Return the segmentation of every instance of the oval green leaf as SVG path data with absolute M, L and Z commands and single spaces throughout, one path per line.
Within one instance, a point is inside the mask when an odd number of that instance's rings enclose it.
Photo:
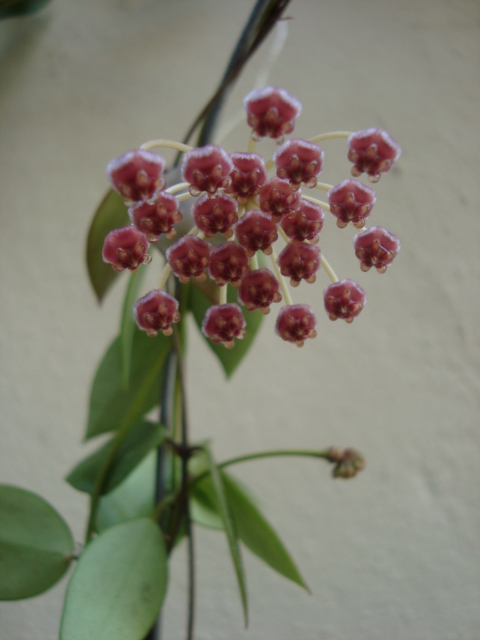
M 123 522 L 150 516 L 153 510 L 155 494 L 156 453 L 152 452 L 145 459 L 119 486 L 110 493 L 103 496 L 100 500 L 95 526 L 96 531 L 101 532 Z
M 106 235 L 114 229 L 130 224 L 126 206 L 122 197 L 111 188 L 107 193 L 95 212 L 89 231 L 87 239 L 86 254 L 87 267 L 90 281 L 100 303 L 106 293 L 119 274 L 113 270 L 112 266 L 103 262 L 102 255 L 103 246 Z
M 159 403 L 159 391 L 163 373 L 163 367 L 167 354 L 171 347 L 171 339 L 161 334 L 154 338 L 150 338 L 142 331 L 135 327 L 133 336 L 132 357 L 128 389 L 125 389 L 122 380 L 122 354 L 121 337 L 116 338 L 107 351 L 96 373 L 91 392 L 86 439 L 106 432 L 126 428 L 128 424 L 132 425 Z
M 258 311 L 251 312 L 244 310 L 243 311 L 246 322 L 246 337 L 242 340 L 235 340 L 235 346 L 231 349 L 226 349 L 223 344 L 216 344 L 201 334 L 210 348 L 215 354 L 219 360 L 225 372 L 227 378 L 231 376 L 251 346 L 263 318 L 262 312 Z M 203 320 L 208 309 L 212 305 L 212 301 L 197 287 L 190 287 L 189 307 L 192 312 L 195 322 L 200 330 Z M 237 291 L 233 287 L 228 286 L 227 297 L 229 303 L 237 303 Z
M 74 551 L 74 543 L 70 530 L 61 516 L 42 498 L 28 491 L 12 486 L 0 485 L 0 600 L 13 600 L 32 597 L 45 591 L 59 581 L 69 567 Z
M 102 494 L 106 494 L 113 490 L 138 466 L 153 448 L 160 445 L 165 439 L 167 432 L 161 425 L 146 421 L 142 421 L 133 425 L 118 447 L 111 463 L 109 472 L 103 486 Z M 109 441 L 98 450 L 79 463 L 65 479 L 77 490 L 89 493 L 93 492 L 96 481 L 112 445 L 112 441 Z
M 161 608 L 166 591 L 168 574 L 165 547 L 162 534 L 158 526 L 151 519 L 141 519 L 125 523 L 109 529 L 87 546 L 80 558 L 67 588 L 61 625 L 60 640 L 142 640 L 153 624 Z

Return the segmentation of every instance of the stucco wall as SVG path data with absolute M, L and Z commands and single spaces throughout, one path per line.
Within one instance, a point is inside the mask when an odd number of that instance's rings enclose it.
M 332 481 L 325 464 L 275 461 L 238 468 L 237 476 L 252 486 L 298 562 L 314 594 L 309 597 L 245 554 L 251 606 L 251 628 L 245 632 L 225 542 L 214 532 L 198 530 L 197 640 L 232 638 L 326 640 L 477 640 L 480 619 L 478 366 L 479 266 L 479 5 L 476 1 L 293 0 L 290 6 L 289 38 L 269 79 L 299 97 L 304 108 L 295 133 L 304 138 L 323 131 L 381 126 L 389 131 L 404 149 L 398 167 L 380 180 L 372 223 L 384 226 L 400 237 L 404 248 L 387 275 L 361 274 L 351 248 L 352 229 L 339 232 L 328 218 L 320 246 L 342 277 L 354 277 L 368 291 L 368 305 L 352 326 L 330 322 L 321 309 L 325 273 L 314 286 L 302 285 L 293 296 L 312 305 L 319 318 L 319 337 L 299 350 L 273 335 L 274 313 L 267 318 L 251 354 L 229 383 L 192 325 L 188 369 L 190 413 L 194 438 L 213 437 L 218 458 L 269 447 L 353 445 L 366 454 L 368 469 L 352 482 Z M 252 1 L 56 0 L 41 15 L 0 23 L 1 283 L 1 381 L 0 480 L 41 493 L 63 514 L 81 541 L 86 517 L 87 501 L 61 480 L 88 448 L 82 445 L 89 387 L 96 364 L 118 327 L 123 285 L 119 284 L 103 306 L 98 308 L 86 277 L 83 246 L 91 215 L 107 186 L 104 169 L 110 159 L 152 137 L 179 138 L 217 83 Z M 53 640 L 57 635 L 65 581 L 47 594 L 23 603 L 0 603 L 1 640 Z M 165 616 L 166 640 L 182 638 L 185 607 L 185 561 L 181 551 L 174 562 Z M 324 181 L 336 183 L 350 171 L 343 141 L 326 141 Z M 263 57 L 259 52 L 227 103 L 226 118 L 235 117 Z M 241 124 L 223 143 L 227 150 L 245 149 L 248 132 Z

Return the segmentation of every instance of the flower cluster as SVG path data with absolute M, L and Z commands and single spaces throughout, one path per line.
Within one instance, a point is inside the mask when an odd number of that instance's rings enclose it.
M 195 197 L 191 211 L 195 226 L 169 247 L 159 287 L 138 300 L 133 309 L 137 323 L 151 337 L 160 332 L 170 336 L 173 322 L 179 322 L 178 302 L 163 290 L 171 271 L 184 285 L 193 277 L 201 281 L 209 277 L 219 286 L 219 303 L 208 310 L 202 325 L 203 333 L 214 342 L 232 348 L 235 340 L 245 337 L 245 318 L 239 305 L 227 303 L 226 290 L 228 285 L 238 289 L 238 301 L 248 312 L 258 309 L 266 315 L 273 303 L 285 302 L 276 320 L 276 333 L 285 340 L 301 347 L 306 339 L 316 337 L 317 323 L 313 311 L 307 304 L 293 304 L 286 277 L 294 288 L 302 282 L 314 283 L 321 265 L 333 283 L 324 289 L 324 306 L 329 318 L 351 322 L 361 311 L 366 301 L 365 291 L 351 279 L 339 280 L 318 246 L 326 209 L 335 217 L 337 226 L 343 229 L 350 224 L 361 231 L 354 238 L 354 249 L 363 272 L 373 267 L 383 274 L 400 249 L 400 240 L 381 227 L 364 228 L 376 200 L 375 191 L 355 179 L 364 172 L 373 183 L 399 158 L 400 148 L 384 130 L 373 129 L 357 132 L 333 132 L 305 140 L 294 138 L 284 141 L 284 135 L 292 133 L 301 104 L 283 89 L 268 87 L 251 93 L 244 100 L 248 123 L 252 129 L 247 152 L 228 153 L 216 145 L 195 148 L 165 140 L 153 141 L 112 161 L 107 168 L 107 174 L 114 188 L 125 198 L 132 225 L 112 231 L 105 239 L 103 259 L 119 271 L 126 268 L 133 271 L 150 260 L 149 244 L 157 242 L 162 234 L 170 239 L 176 236 L 175 225 L 181 222 L 180 201 Z M 324 152 L 318 143 L 327 138 L 348 138 L 348 158 L 353 164 L 351 171 L 353 177 L 332 186 L 317 182 L 324 163 Z M 164 175 L 165 161 L 150 149 L 158 146 L 175 148 L 183 152 L 182 182 L 167 189 Z M 267 162 L 255 152 L 256 144 L 266 135 L 280 144 L 272 159 Z M 304 193 L 304 189 L 328 191 L 328 202 L 323 202 Z M 271 259 L 272 271 L 257 264 L 259 251 Z M 286 244 L 277 257 L 274 246 L 280 234 Z M 208 240 L 218 233 L 223 240 L 213 246 Z M 267 177 L 274 168 L 277 175 Z

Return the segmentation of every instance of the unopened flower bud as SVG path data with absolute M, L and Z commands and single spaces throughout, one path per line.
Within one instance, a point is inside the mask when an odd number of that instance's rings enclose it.
M 349 448 L 343 450 L 337 447 L 331 447 L 329 451 L 329 461 L 335 464 L 332 473 L 333 477 L 347 479 L 354 477 L 358 473 L 365 468 L 365 461 L 362 455 L 357 451 L 355 449 Z

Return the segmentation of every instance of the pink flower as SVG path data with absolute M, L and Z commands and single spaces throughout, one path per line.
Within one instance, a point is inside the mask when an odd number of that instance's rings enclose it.
M 315 338 L 317 334 L 317 323 L 312 309 L 307 304 L 299 304 L 297 305 L 289 305 L 282 308 L 277 317 L 275 332 L 284 340 L 294 343 L 299 347 L 303 346 L 305 338 Z
M 284 215 L 297 210 L 300 202 L 300 192 L 293 191 L 289 182 L 275 176 L 266 182 L 259 195 L 259 206 L 262 211 L 270 214 L 275 222 L 279 222 Z
M 284 135 L 292 132 L 294 128 L 294 123 L 301 111 L 301 105 L 299 101 L 283 89 L 276 87 L 270 86 L 260 90 L 254 90 L 245 97 L 244 104 L 247 114 L 247 121 L 254 131 L 256 135 L 257 139 L 267 136 L 276 139 L 280 138 Z
M 270 304 L 280 302 L 282 297 L 279 291 L 279 283 L 273 274 L 267 268 L 261 268 L 246 273 L 242 279 L 238 294 L 239 301 L 244 304 L 248 311 L 252 311 L 259 308 L 263 314 L 268 314 L 270 310 Z
M 239 242 L 245 249 L 248 256 L 252 256 L 259 250 L 268 255 L 272 253 L 271 245 L 277 240 L 278 236 L 277 228 L 271 216 L 258 210 L 249 210 L 238 222 L 235 227 L 235 234 Z
M 218 146 L 214 145 L 207 145 L 187 152 L 184 157 L 181 170 L 183 179 L 190 184 L 190 192 L 193 196 L 197 196 L 204 191 L 213 196 L 216 194 L 219 188 L 229 188 L 231 181 L 229 175 L 233 168 L 232 161 L 226 152 Z
M 318 234 L 322 229 L 325 216 L 323 209 L 319 206 L 304 199 L 302 199 L 297 210 L 292 211 L 284 215 L 281 220 L 280 224 L 285 233 L 291 241 L 298 244 L 306 240 L 313 244 L 318 243 Z
M 287 244 L 278 257 L 277 263 L 280 267 L 282 275 L 289 277 L 291 285 L 297 287 L 302 279 L 309 283 L 314 283 L 316 279 L 315 273 L 320 269 L 320 249 L 314 245 L 306 244 Z
M 136 202 L 150 200 L 154 195 L 165 187 L 165 180 L 163 176 L 165 161 L 162 157 L 155 153 L 141 149 L 137 149 L 128 152 L 110 162 L 107 167 L 107 175 L 114 189 L 129 202 Z
M 324 293 L 324 304 L 330 320 L 343 319 L 350 324 L 353 320 L 361 311 L 366 302 L 366 295 L 363 289 L 356 283 L 349 279 L 344 279 L 325 288 Z
M 324 157 L 324 153 L 322 148 L 315 144 L 301 139 L 290 139 L 283 143 L 279 149 L 274 154 L 273 159 L 277 168 L 277 177 L 283 179 L 289 180 L 292 190 L 298 190 L 302 181 L 309 188 L 315 187 L 317 183 L 317 175 L 323 170 Z
M 211 245 L 195 236 L 190 235 L 186 235 L 169 247 L 166 253 L 166 258 L 174 274 L 177 275 L 182 284 L 188 283 L 191 277 L 195 277 L 202 281 L 206 279 L 206 270 L 210 261 Z
M 151 257 L 148 252 L 149 243 L 145 235 L 132 226 L 129 226 L 111 231 L 105 238 L 103 250 L 103 261 L 112 264 L 114 270 L 119 272 L 127 268 L 134 272 L 141 263 L 147 263 L 151 261 Z
M 171 324 L 179 322 L 180 316 L 178 309 L 179 304 L 176 299 L 163 291 L 159 290 L 152 290 L 136 302 L 133 308 L 135 319 L 139 328 L 145 330 L 149 337 L 155 337 L 160 330 L 167 336 L 171 335 L 173 331 Z
M 166 192 L 160 192 L 153 203 L 143 202 L 137 204 L 128 210 L 129 215 L 132 222 L 136 227 L 145 234 L 150 242 L 157 242 L 161 234 L 164 234 L 167 238 L 171 239 L 176 236 L 176 232 L 173 226 L 182 220 L 182 215 L 179 209 L 178 200 L 172 195 Z
M 350 222 L 355 226 L 359 228 L 363 227 L 366 219 L 370 214 L 376 200 L 376 195 L 374 191 L 357 180 L 351 179 L 346 179 L 328 191 L 328 197 L 331 213 L 337 217 L 337 225 L 340 229 L 346 227 Z
M 202 324 L 202 331 L 205 336 L 209 338 L 215 343 L 223 343 L 226 348 L 233 348 L 235 338 L 242 339 L 245 337 L 245 329 L 246 323 L 239 306 L 232 303 L 233 304 L 214 305 L 208 309 Z
M 206 193 L 196 201 L 192 207 L 192 215 L 198 228 L 203 232 L 207 238 L 211 237 L 217 233 L 223 233 L 227 238 L 233 235 L 232 227 L 238 220 L 238 205 L 235 199 L 220 192 L 216 198 L 212 198 Z
M 254 196 L 261 188 L 265 183 L 267 179 L 267 174 L 264 161 L 260 155 L 253 153 L 245 153 L 237 152 L 231 154 L 230 158 L 233 164 L 233 168 L 230 175 L 231 181 L 231 185 L 226 188 L 226 193 L 235 195 L 239 204 L 245 204 L 250 196 Z
M 381 129 L 371 128 L 371 129 L 360 131 L 352 134 L 348 139 L 348 148 L 349 146 L 348 158 L 354 165 L 351 170 L 352 175 L 356 177 L 365 172 L 367 173 L 371 182 L 377 182 L 380 178 L 380 174 L 389 170 L 394 163 L 400 157 L 401 149 L 397 143 L 393 140 L 387 132 Z
M 240 245 L 234 242 L 226 242 L 212 249 L 208 271 L 211 278 L 215 281 L 217 285 L 225 285 L 227 282 L 236 287 L 240 286 L 241 279 L 248 269 L 248 257 L 244 248 Z
M 360 264 L 362 271 L 368 271 L 371 267 L 375 267 L 379 273 L 384 273 L 397 255 L 401 247 L 399 239 L 382 227 L 376 226 L 364 231 L 354 237 L 354 243 L 355 253 L 361 264 Z

